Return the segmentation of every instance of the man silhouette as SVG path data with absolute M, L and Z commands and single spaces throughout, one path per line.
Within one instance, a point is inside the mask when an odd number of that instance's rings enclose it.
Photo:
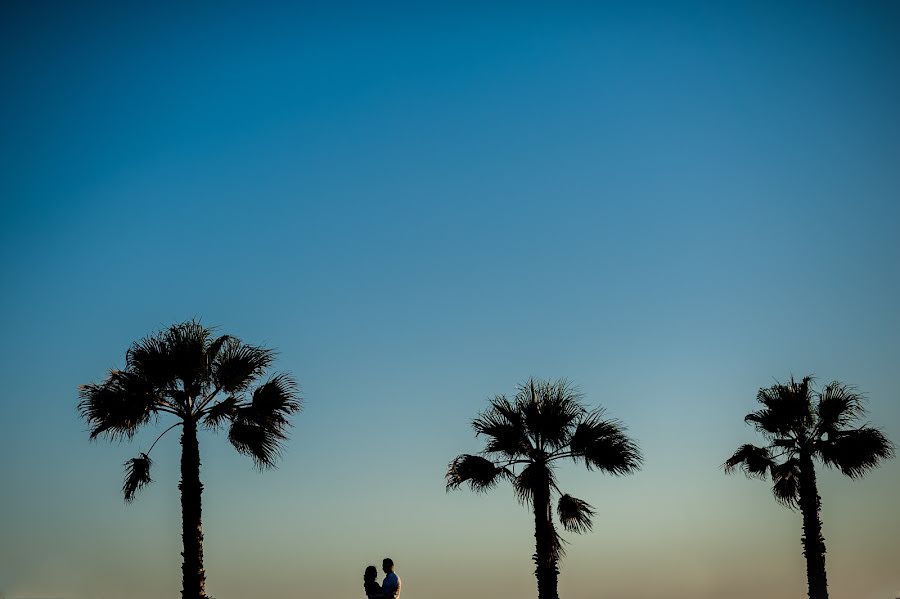
M 382 589 L 385 599 L 399 599 L 401 590 L 401 581 L 397 574 L 393 572 L 394 564 L 392 558 L 384 558 L 382 565 L 385 576 L 382 585 Z

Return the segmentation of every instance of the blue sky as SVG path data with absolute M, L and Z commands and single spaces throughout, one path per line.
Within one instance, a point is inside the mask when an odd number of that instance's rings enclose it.
M 119 497 L 122 462 L 153 442 L 153 429 L 128 444 L 90 443 L 75 410 L 78 386 L 119 365 L 131 340 L 191 317 L 280 351 L 277 367 L 298 377 L 307 401 L 278 470 L 260 474 L 219 435 L 201 438 L 208 589 L 217 598 L 358 593 L 363 568 L 391 554 L 411 596 L 456 597 L 461 577 L 484 595 L 503 599 L 533 592 L 530 517 L 503 487 L 486 496 L 443 492 L 443 471 L 452 456 L 480 448 L 467 425 L 486 400 L 530 376 L 567 377 L 631 429 L 648 458 L 641 474 L 619 480 L 571 468 L 560 474 L 566 488 L 600 508 L 594 534 L 571 539 L 560 582 L 565 597 L 587 599 L 603 591 L 618 597 L 795 597 L 805 591 L 799 516 L 776 505 L 764 483 L 725 477 L 718 467 L 736 446 L 755 437 L 742 421 L 760 386 L 806 372 L 855 384 L 869 395 L 872 422 L 900 441 L 900 316 L 900 68 L 900 10 L 896 3 L 609 4 L 313 5 L 74 6 L 8 2 L 0 10 L 0 258 L 2 262 L 0 396 L 0 591 L 9 596 L 152 597 L 179 592 L 177 438 L 160 442 L 153 485 L 129 507 Z M 828 471 L 821 476 L 830 583 L 836 595 L 882 598 L 898 591 L 900 464 L 896 460 L 856 483 Z

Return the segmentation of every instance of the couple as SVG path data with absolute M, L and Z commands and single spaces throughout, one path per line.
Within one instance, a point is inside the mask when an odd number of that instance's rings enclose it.
M 376 581 L 377 575 L 377 570 L 375 566 L 368 566 L 365 571 L 364 576 L 364 588 L 367 598 L 372 599 L 400 599 L 401 583 L 400 579 L 393 570 L 394 566 L 393 560 L 389 558 L 385 558 L 382 563 L 382 568 L 385 574 L 384 580 L 380 586 Z

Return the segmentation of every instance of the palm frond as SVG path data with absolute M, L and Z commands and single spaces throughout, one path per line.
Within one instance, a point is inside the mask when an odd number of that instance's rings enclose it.
M 816 404 L 819 432 L 825 433 L 842 429 L 852 425 L 858 419 L 865 415 L 865 401 L 863 396 L 852 387 L 838 381 L 833 381 L 824 388 L 818 395 L 818 400 Z
M 249 405 L 240 409 L 241 416 L 264 426 L 280 430 L 285 429 L 289 424 L 287 416 L 301 410 L 302 405 L 297 384 L 291 377 L 285 374 L 279 374 L 274 376 L 253 391 Z
M 611 474 L 620 475 L 630 473 L 640 469 L 643 459 L 638 445 L 625 434 L 626 429 L 620 421 L 603 418 L 604 412 L 601 408 L 588 413 L 576 426 L 569 445 L 574 460 L 583 459 L 589 470 L 597 469 Z
M 491 400 L 489 409 L 479 414 L 472 424 L 477 436 L 487 436 L 485 453 L 496 454 L 512 459 L 528 454 L 531 448 L 525 427 L 522 421 L 522 414 L 516 410 L 516 406 L 500 395 Z
M 222 335 L 208 343 L 206 350 L 206 365 L 208 373 L 212 373 L 214 365 L 224 345 L 230 340 L 235 339 L 230 335 Z
M 582 396 L 578 390 L 565 379 L 559 379 L 555 381 L 529 379 L 526 383 L 519 385 L 515 400 L 516 408 L 523 416 L 522 420 L 529 435 L 547 451 L 554 451 L 566 445 L 571 437 L 576 421 L 586 412 L 580 401 Z
M 283 441 L 287 439 L 286 429 L 290 426 L 287 416 L 301 409 L 296 383 L 287 375 L 279 374 L 254 390 L 250 403 L 236 404 L 226 416 L 233 421 L 229 433 L 229 440 L 238 451 L 253 458 L 257 467 L 261 469 L 273 467 L 281 453 Z M 223 411 L 230 408 L 222 407 Z
M 512 480 L 517 499 L 524 505 L 532 505 L 536 492 L 540 491 L 547 492 L 556 485 L 556 478 L 554 472 L 546 463 L 538 462 L 533 462 L 526 465 Z
M 274 429 L 243 419 L 237 419 L 232 422 L 228 436 L 229 440 L 238 452 L 252 458 L 256 466 L 260 469 L 270 468 L 274 466 L 282 450 L 282 442 L 286 437 L 280 430 Z
M 795 433 L 791 419 L 785 418 L 783 414 L 765 407 L 764 409 L 746 415 L 744 419 L 745 422 L 752 425 L 756 430 L 768 438 L 780 436 L 784 436 Z
M 550 556 L 554 563 L 561 561 L 565 557 L 566 553 L 565 547 L 566 541 L 559 533 L 552 521 L 549 522 L 550 544 Z
M 182 382 L 185 390 L 192 396 L 199 394 L 210 382 L 207 360 L 207 350 L 212 334 L 212 330 L 204 326 L 198 320 L 192 320 L 173 325 L 162 334 L 168 349 L 168 353 L 171 358 L 175 377 Z
M 104 383 L 83 385 L 79 390 L 81 400 L 78 405 L 79 412 L 91 427 L 90 439 L 94 439 L 101 435 L 105 435 L 112 439 L 132 438 L 140 426 L 149 421 L 157 409 L 157 399 L 151 386 L 143 378 L 126 371 L 112 371 Z
M 765 479 L 767 473 L 775 464 L 768 448 L 755 446 L 751 444 L 744 444 L 724 463 L 725 472 L 728 474 L 732 473 L 739 465 L 747 477 Z
M 509 477 L 510 473 L 507 469 L 496 466 L 493 462 L 483 457 L 475 455 L 463 454 L 450 461 L 446 475 L 446 490 L 450 491 L 458 488 L 467 482 L 472 490 L 478 492 L 485 492 L 496 485 L 499 480 Z
M 236 396 L 230 396 L 213 405 L 206 410 L 206 414 L 204 418 L 204 424 L 209 427 L 215 429 L 219 428 L 224 422 L 233 418 L 237 414 L 238 400 Z
M 235 393 L 245 390 L 254 380 L 263 375 L 274 359 L 274 352 L 269 349 L 243 343 L 236 339 L 230 338 L 224 342 L 223 346 L 218 353 L 213 366 L 215 382 L 225 393 Z
M 806 376 L 798 382 L 791 378 L 790 382 L 785 384 L 778 383 L 768 388 L 761 388 L 757 395 L 757 400 L 764 405 L 765 409 L 747 416 L 744 421 L 754 424 L 760 432 L 766 434 L 784 436 L 790 433 L 805 429 L 811 425 L 813 417 L 813 408 L 810 384 L 813 378 Z
M 772 464 L 770 469 L 773 485 L 772 491 L 777 501 L 783 505 L 792 509 L 796 509 L 799 504 L 799 487 L 800 471 L 799 460 L 795 458 L 791 458 L 780 464 Z
M 564 494 L 560 496 L 557 507 L 557 512 L 561 523 L 567 531 L 580 534 L 591 531 L 592 526 L 592 517 L 596 514 L 591 505 L 584 501 L 568 494 Z
M 826 465 L 837 468 L 845 475 L 853 479 L 861 477 L 870 470 L 878 466 L 881 462 L 894 456 L 895 449 L 893 444 L 880 430 L 870 427 L 862 427 L 858 429 L 830 432 L 827 440 L 823 439 L 818 442 L 816 446 L 823 461 Z
M 176 368 L 163 331 L 134 342 L 126 352 L 126 369 L 146 381 L 149 385 L 158 390 L 171 389 L 176 379 Z
M 140 456 L 131 459 L 125 462 L 126 473 L 123 488 L 124 499 L 126 503 L 130 503 L 134 500 L 136 493 L 151 482 L 150 471 L 152 461 L 146 453 L 141 453 Z

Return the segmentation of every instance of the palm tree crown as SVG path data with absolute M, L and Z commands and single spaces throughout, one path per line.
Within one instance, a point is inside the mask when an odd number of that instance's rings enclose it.
M 259 468 L 273 467 L 280 452 L 289 424 L 287 417 L 301 408 L 296 383 L 286 374 L 274 375 L 251 391 L 250 387 L 264 375 L 274 358 L 273 350 L 247 344 L 230 335 L 213 336 L 213 331 L 196 321 L 189 321 L 133 343 L 126 354 L 126 364 L 124 370 L 113 370 L 102 383 L 82 385 L 80 392 L 79 411 L 91 427 L 90 439 L 105 436 L 111 439 L 131 439 L 142 426 L 164 414 L 171 414 L 179 420 L 168 430 L 189 421 L 215 430 L 229 423 L 228 439 L 238 451 L 251 457 Z M 126 478 L 125 499 L 131 501 L 136 491 L 149 481 L 149 460 L 146 453 L 126 463 L 133 475 Z
M 446 479 L 447 491 L 455 489 L 466 483 L 475 491 L 483 492 L 493 487 L 502 479 L 510 481 L 519 500 L 534 511 L 536 519 L 537 574 L 540 597 L 556 597 L 557 564 L 563 553 L 562 540 L 554 527 L 551 506 L 552 494 L 557 495 L 556 510 L 559 520 L 568 532 L 582 533 L 590 530 L 595 512 L 591 505 L 560 490 L 555 473 L 558 462 L 568 460 L 583 464 L 590 470 L 595 469 L 617 475 L 630 473 L 639 469 L 642 459 L 638 445 L 624 434 L 625 428 L 620 422 L 604 418 L 603 409 L 589 411 L 581 403 L 582 396 L 566 381 L 540 381 L 532 379 L 521 385 L 512 401 L 501 395 L 490 400 L 489 408 L 471 422 L 476 435 L 486 437 L 486 446 L 480 455 L 462 454 L 449 463 Z
M 812 377 L 807 376 L 798 382 L 792 378 L 788 384 L 779 384 L 759 390 L 757 399 L 763 408 L 746 416 L 744 420 L 761 433 L 768 443 L 763 446 L 744 444 L 724 463 L 725 470 L 729 473 L 740 467 L 748 477 L 766 478 L 769 474 L 773 484 L 773 494 L 780 503 L 792 509 L 799 507 L 799 486 L 801 463 L 803 456 L 820 459 L 825 465 L 836 469 L 855 480 L 894 455 L 894 446 L 878 428 L 865 425 L 854 428 L 853 424 L 866 415 L 864 397 L 852 387 L 835 380 L 817 392 L 812 387 Z

